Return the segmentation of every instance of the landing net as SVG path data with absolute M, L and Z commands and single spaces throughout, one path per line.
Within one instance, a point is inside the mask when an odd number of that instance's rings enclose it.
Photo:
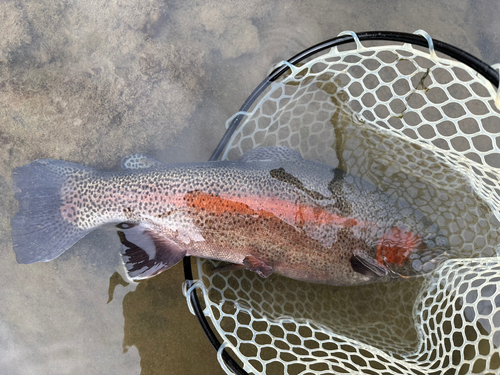
M 338 287 L 310 284 L 275 276 L 264 279 L 249 271 L 211 273 L 217 262 L 197 259 L 198 280 L 187 291 L 188 304 L 192 307 L 191 295 L 197 290 L 204 307 L 203 312 L 222 342 L 219 352 L 220 363 L 227 373 L 270 374 L 460 374 L 471 373 L 492 374 L 500 372 L 500 153 L 499 149 L 500 115 L 497 89 L 489 80 L 498 81 L 498 75 L 486 65 L 470 67 L 460 61 L 435 53 L 433 40 L 420 30 L 425 47 L 387 42 L 360 42 L 362 34 L 346 33 L 355 43 L 309 54 L 297 64 L 282 63 L 261 87 L 245 109 L 235 115 L 219 153 L 221 159 L 236 159 L 248 150 L 262 146 L 281 145 L 297 150 L 306 158 L 341 168 L 367 180 L 426 214 L 446 234 L 451 246 L 449 259 L 435 269 L 424 269 L 427 276 L 356 287 Z M 228 353 L 238 365 L 227 366 Z M 468 62 L 472 56 L 464 54 L 460 60 Z

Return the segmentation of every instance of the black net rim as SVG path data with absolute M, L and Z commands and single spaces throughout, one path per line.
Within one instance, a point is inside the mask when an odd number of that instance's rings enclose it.
M 476 57 L 454 46 L 432 38 L 435 51 L 442 53 L 468 66 L 476 71 L 489 81 L 494 87 L 499 88 L 499 72 Z M 428 40 L 422 36 L 408 33 L 387 31 L 369 31 L 355 34 L 360 41 L 390 41 L 428 47 Z M 338 46 L 356 42 L 355 38 L 351 35 L 343 35 L 317 44 L 299 53 L 288 60 L 288 64 L 294 65 L 322 51 Z M 217 336 L 212 329 L 203 313 L 203 309 L 196 293 L 191 293 L 189 298 L 195 314 L 206 336 L 215 350 L 219 351 L 221 344 Z M 274 69 L 253 91 L 238 111 L 246 112 L 253 104 L 265 89 L 274 81 L 290 69 L 286 63 Z M 214 161 L 219 159 L 227 144 L 238 127 L 244 115 L 239 115 L 234 117 L 209 160 Z M 224 349 L 221 354 L 228 368 L 236 375 L 249 375 Z M 183 261 L 186 284 L 191 285 L 193 278 L 190 257 L 185 257 Z

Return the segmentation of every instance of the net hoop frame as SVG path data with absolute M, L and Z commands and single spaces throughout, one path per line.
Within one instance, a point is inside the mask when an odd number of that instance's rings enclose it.
M 432 39 L 425 31 L 419 30 L 414 33 L 408 33 L 388 31 L 370 31 L 357 33 L 350 31 L 344 31 L 336 37 L 317 44 L 297 54 L 288 60 L 282 62 L 259 84 L 249 96 L 235 115 L 231 118 L 224 134 L 208 161 L 215 161 L 219 159 L 232 136 L 251 107 L 269 85 L 289 70 L 295 69 L 295 65 L 316 54 L 335 47 L 355 42 L 358 50 L 364 48 L 360 41 L 384 41 L 402 43 L 424 47 L 428 47 L 432 59 L 438 59 L 436 51 L 454 59 L 466 65 L 477 72 L 486 80 L 490 82 L 497 91 L 496 100 L 497 107 L 500 102 L 499 71 L 500 65 L 493 67 L 465 51 L 459 48 L 436 39 Z M 206 318 L 196 292 L 196 288 L 203 290 L 203 285 L 193 277 L 190 257 L 184 257 L 183 262 L 185 281 L 183 290 L 187 300 L 189 309 L 197 318 L 207 338 L 215 350 L 220 363 L 225 363 L 225 371 L 229 370 L 238 375 L 249 375 L 232 357 L 225 348 L 228 343 L 221 343 Z

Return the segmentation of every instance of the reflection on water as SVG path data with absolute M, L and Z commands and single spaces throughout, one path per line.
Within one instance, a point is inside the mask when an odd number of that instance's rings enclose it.
M 179 290 L 179 282 L 183 281 L 182 266 L 178 266 L 149 280 L 140 282 L 135 290 L 127 293 L 123 299 L 124 333 L 123 345 L 125 353 L 132 347 L 137 348 L 141 359 L 141 374 L 145 375 L 182 374 L 186 373 L 201 374 L 209 368 L 213 374 L 223 374 L 214 355 L 204 355 L 204 353 L 213 353 L 208 341 L 199 340 L 198 324 L 197 319 L 188 312 L 185 300 Z M 111 278 L 121 278 L 117 272 Z M 118 283 L 124 283 L 123 278 Z

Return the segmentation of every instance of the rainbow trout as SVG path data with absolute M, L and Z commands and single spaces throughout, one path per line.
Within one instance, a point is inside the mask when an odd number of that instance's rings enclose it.
M 122 259 L 130 278 L 134 280 L 149 278 L 173 266 L 186 256 L 194 256 L 230 262 L 221 271 L 244 267 L 264 277 L 277 273 L 297 280 L 338 285 L 356 285 L 403 276 L 411 276 L 423 270 L 423 254 L 429 264 L 434 261 L 427 255 L 437 248 L 447 247 L 447 243 L 435 224 L 404 201 L 392 198 L 369 183 L 338 169 L 302 158 L 299 153 L 283 147 L 253 149 L 237 161 L 224 161 L 183 164 L 164 164 L 141 155 L 132 155 L 122 161 L 123 171 L 105 172 L 68 162 L 53 160 L 38 160 L 15 170 L 13 176 L 19 211 L 11 221 L 13 245 L 19 264 L 53 260 L 91 231 L 105 224 L 115 224 L 122 244 Z

